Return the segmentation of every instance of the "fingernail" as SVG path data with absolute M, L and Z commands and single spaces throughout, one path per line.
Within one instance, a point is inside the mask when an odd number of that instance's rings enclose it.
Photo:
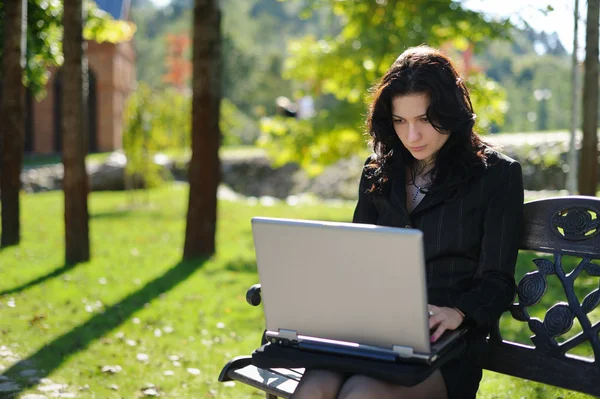
M 435 342 L 435 338 L 434 337 L 430 337 L 430 341 L 431 343 Z

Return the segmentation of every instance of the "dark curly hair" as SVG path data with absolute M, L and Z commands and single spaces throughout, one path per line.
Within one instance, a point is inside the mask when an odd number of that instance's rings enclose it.
M 439 51 L 427 46 L 419 46 L 408 49 L 399 56 L 380 81 L 372 89 L 372 99 L 367 118 L 367 128 L 374 154 L 365 167 L 366 174 L 372 181 L 370 192 L 381 192 L 389 178 L 393 165 L 409 166 L 416 160 L 400 141 L 393 127 L 392 114 L 392 101 L 395 97 L 412 94 L 427 94 L 430 100 L 430 104 L 427 110 L 427 118 L 435 129 L 441 134 L 450 134 L 449 138 L 435 156 L 435 165 L 430 172 L 436 190 L 456 190 L 480 173 L 486 166 L 487 150 L 489 146 L 480 139 L 474 130 L 475 116 L 469 94 L 464 82 L 450 58 Z

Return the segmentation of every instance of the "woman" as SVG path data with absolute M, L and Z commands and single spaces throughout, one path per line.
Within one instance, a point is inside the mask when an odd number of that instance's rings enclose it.
M 519 163 L 493 150 L 474 133 L 475 116 L 467 89 L 451 60 L 440 52 L 424 45 L 406 50 L 394 63 L 374 89 L 367 122 L 373 153 L 366 162 L 360 182 L 358 203 L 354 215 L 354 222 L 420 229 L 424 236 L 427 282 L 434 342 L 445 330 L 452 330 L 467 322 L 470 327 L 469 343 L 484 338 L 490 325 L 511 303 L 515 292 L 514 269 L 518 250 L 523 204 L 522 172 Z M 316 398 L 450 398 L 475 398 L 482 372 L 468 357 L 468 351 L 448 362 L 424 381 L 412 388 L 395 385 L 362 375 L 348 376 L 325 370 L 307 370 L 294 395 L 293 399 Z M 388 255 L 401 257 L 391 249 Z

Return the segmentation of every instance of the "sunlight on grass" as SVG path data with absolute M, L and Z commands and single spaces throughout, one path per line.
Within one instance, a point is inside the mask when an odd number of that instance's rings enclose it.
M 171 184 L 149 192 L 149 205 L 132 208 L 127 194 L 106 192 L 90 194 L 92 261 L 74 266 L 64 265 L 62 192 L 54 192 L 22 196 L 22 246 L 0 250 L 0 346 L 11 352 L 11 356 L 0 357 L 0 372 L 29 387 L 20 391 L 21 396 L 39 391 L 36 378 L 46 377 L 57 383 L 66 384 L 65 392 L 75 393 L 78 398 L 131 398 L 144 396 L 142 391 L 151 387 L 165 397 L 206 398 L 263 397 L 259 391 L 239 384 L 219 384 L 216 379 L 223 365 L 233 357 L 248 354 L 258 346 L 264 326 L 262 310 L 245 304 L 245 290 L 258 281 L 250 225 L 251 216 L 261 216 L 350 221 L 353 209 L 353 204 L 288 206 L 280 205 L 269 207 L 242 202 L 219 202 L 218 253 L 211 259 L 181 262 L 187 203 L 187 185 Z M 581 398 L 585 396 L 486 372 L 478 398 Z M 509 336 L 527 341 L 529 334 L 524 323 L 511 322 L 506 326 Z M 519 261 L 518 276 L 533 270 L 532 255 L 526 255 Z M 583 299 L 589 289 L 577 293 Z M 589 288 L 598 283 L 589 278 Z

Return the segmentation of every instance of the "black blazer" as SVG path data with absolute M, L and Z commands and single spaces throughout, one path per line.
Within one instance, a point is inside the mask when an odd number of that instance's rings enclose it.
M 453 195 L 432 189 L 409 215 L 406 204 L 405 171 L 398 168 L 388 181 L 389 189 L 380 194 L 367 192 L 372 182 L 363 173 L 360 184 L 358 201 L 353 218 L 353 222 L 399 227 L 413 227 L 423 231 L 429 303 L 439 306 L 455 307 L 461 310 L 469 321 L 479 327 L 487 327 L 505 311 L 512 302 L 515 292 L 514 272 L 520 239 L 524 197 L 522 171 L 519 163 L 497 152 L 491 152 L 485 172 L 457 195 Z M 397 252 L 398 264 L 402 267 L 402 254 Z

